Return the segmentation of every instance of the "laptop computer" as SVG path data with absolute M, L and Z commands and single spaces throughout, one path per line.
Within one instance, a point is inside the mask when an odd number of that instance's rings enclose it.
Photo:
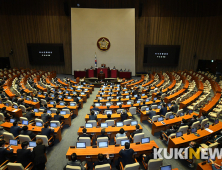
M 101 128 L 104 128 L 108 127 L 108 123 L 101 123 Z
M 29 124 L 28 120 L 22 120 L 22 124 L 24 125 L 28 125 Z
M 108 110 L 107 112 L 106 110 L 106 114 L 112 114 L 112 110 Z
M 77 142 L 76 144 L 76 148 L 86 148 L 86 142 Z
M 156 98 L 155 96 L 154 101 L 158 99 Z
M 209 123 L 208 123 L 204 125 L 205 128 L 209 128 Z
M 17 146 L 18 145 L 18 141 L 16 140 L 9 140 L 9 145 L 12 146 Z
M 29 98 L 27 98 L 25 99 L 29 101 Z
M 62 95 L 59 95 L 59 98 L 62 98 Z
M 36 113 L 40 111 L 38 109 L 34 109 L 34 113 L 35 111 Z
M 131 121 L 131 126 L 134 126 L 138 124 L 138 122 L 136 121 Z
M 142 96 L 145 96 L 145 93 L 142 93 Z
M 121 140 L 121 146 L 125 146 L 126 141 L 127 142 L 130 143 L 129 139 L 125 140 Z
M 57 127 L 57 124 L 55 123 L 50 123 L 50 127 L 55 128 Z
M 85 128 L 92 128 L 93 126 L 93 124 L 91 123 L 85 123 Z
M 156 108 L 161 109 L 161 105 L 157 105 L 159 106 Z
M 137 96 L 138 95 L 134 95 L 135 99 Z
M 125 91 L 125 94 L 129 93 L 127 92 L 129 91 Z
M 43 126 L 41 122 L 36 122 L 36 126 L 41 127 Z
M 126 97 L 127 98 L 129 98 L 128 94 Z
M 95 106 L 98 107 L 100 106 L 100 103 L 95 103 Z
M 184 115 L 183 111 L 181 114 L 180 112 L 180 116 L 184 116 Z
M 150 143 L 150 137 L 145 137 L 147 138 L 142 138 L 141 141 L 142 144 L 146 143 Z
M 182 132 L 177 132 L 176 135 L 176 137 L 180 137 L 184 135 L 183 134 Z
M 161 165 L 160 170 L 172 170 L 172 169 L 171 165 L 167 165 L 166 166 L 162 166 Z
M 141 103 L 140 99 L 139 101 L 138 99 L 137 103 Z
M 118 127 L 122 127 L 123 126 L 123 122 L 117 122 L 116 125 Z
M 33 99 L 33 102 L 37 102 L 37 100 L 35 99 Z
M 146 102 L 149 102 L 151 100 L 147 99 L 146 98 Z
M 129 101 L 128 100 L 127 105 L 131 105 L 131 102 Z
M 17 105 L 13 105 L 14 108 L 17 109 L 18 109 L 18 106 Z
M 81 97 L 76 97 L 80 100 L 81 100 Z
M 158 120 L 158 122 L 163 121 L 163 117 L 159 117 Z
M 174 115 L 170 115 L 169 118 L 169 119 L 173 119 L 174 117 Z
M 9 103 L 4 104 L 7 106 L 9 106 Z
M 108 142 L 98 142 L 98 144 L 99 148 L 103 148 L 108 147 Z
M 196 133 L 197 132 L 197 128 L 192 128 L 191 131 L 191 133 Z
M 66 115 L 66 111 L 60 111 L 61 116 L 62 115 Z
M 52 101 L 50 101 L 50 104 L 53 105 L 55 103 Z
M 169 102 L 168 107 L 171 107 L 171 103 L 170 104 Z
M 76 103 L 70 103 L 70 106 L 76 106 Z
M 62 102 L 59 104 L 62 106 L 64 106 L 64 103 Z
M 30 141 L 29 144 L 29 148 L 33 148 L 36 147 L 36 142 L 34 141 Z
M 79 93 L 82 95 L 85 95 L 85 93 L 83 92 Z
M 111 106 L 111 103 L 106 103 L 106 106 Z
M 122 104 L 122 102 L 117 102 L 117 104 L 118 106 Z
M 72 99 L 72 97 L 70 96 L 68 96 L 67 99 Z
M 146 111 L 149 111 L 149 107 L 148 108 L 147 106 Z
M 51 110 L 47 110 L 47 113 L 50 114 L 53 112 Z
M 10 123 L 13 123 L 15 120 L 16 119 L 10 119 Z
M 218 124 L 219 123 L 219 119 L 215 119 L 215 122 L 213 123 Z

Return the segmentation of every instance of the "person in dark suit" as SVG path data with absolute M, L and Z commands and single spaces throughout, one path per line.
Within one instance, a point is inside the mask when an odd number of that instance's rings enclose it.
M 125 112 L 122 112 L 120 116 L 121 116 L 121 121 L 123 121 L 127 119 L 128 118 L 128 114 L 124 111 Z
M 60 122 L 61 124 L 62 119 L 65 119 L 63 118 L 65 117 L 60 115 L 60 111 L 58 109 L 56 112 L 56 115 L 54 115 L 54 120 L 56 120 Z
M 15 136 L 13 137 L 17 137 L 19 134 L 19 132 L 23 129 L 18 126 L 16 125 L 18 125 L 17 121 L 14 121 L 13 123 L 13 127 L 12 125 L 10 129 L 10 133 L 11 133 Z
M 111 118 L 111 114 L 107 114 L 107 119 L 105 120 L 113 120 Z
M 96 161 L 93 166 L 95 169 L 95 166 L 100 165 L 109 164 L 107 163 L 111 164 L 111 162 L 109 158 L 109 154 L 106 155 L 106 159 L 105 156 L 105 154 L 104 156 L 101 152 L 99 155 L 98 153 L 98 160 L 100 161 Z
M 216 143 L 215 142 L 219 143 L 220 146 L 222 143 L 222 132 L 221 130 L 219 134 L 218 132 L 218 134 L 213 136 L 208 140 L 206 144 L 209 145 L 212 143 Z
M 96 107 L 95 106 L 93 103 L 92 107 L 94 107 L 90 110 L 93 111 L 99 111 L 100 113 L 100 109 Z
M 76 166 L 81 167 L 81 170 L 86 170 L 86 168 L 87 162 L 85 161 L 81 162 L 80 160 L 77 160 L 77 156 L 76 153 L 72 153 L 71 157 L 71 161 L 69 161 L 68 160 L 67 165 L 72 166 Z M 64 170 L 66 169 L 64 166 Z
M 191 127 L 193 123 L 197 121 L 197 116 L 195 115 L 193 115 L 192 119 L 189 121 L 188 126 Z
M 35 113 L 33 111 L 31 107 L 29 108 L 28 108 L 26 113 L 25 116 L 29 121 L 33 120 L 35 116 Z
M 45 123 L 44 126 L 45 127 L 41 129 L 41 135 L 46 135 L 49 140 L 51 138 L 50 134 L 53 133 L 54 133 L 54 129 L 51 129 L 47 127 L 49 126 L 48 123 Z
M 17 163 L 21 163 L 22 164 L 24 168 L 31 162 L 32 162 L 32 154 L 30 149 L 27 149 L 27 148 L 29 144 L 29 143 L 30 142 L 26 141 L 21 144 L 22 148 L 23 149 L 18 149 L 17 152 Z
M 55 95 L 54 99 L 52 100 L 55 101 L 57 103 L 59 103 L 60 99 L 59 100 L 58 95 Z
M 117 96 L 121 96 L 121 92 L 119 90 L 117 93 Z
M 47 114 L 47 111 L 45 109 L 42 115 L 41 113 L 41 118 L 45 124 L 49 119 L 50 117 L 51 119 L 51 115 Z
M 79 100 L 76 94 L 75 93 L 73 100 L 75 102 L 78 104 L 79 104 Z
M 8 113 L 7 112 L 6 107 L 3 107 L 1 110 L 1 114 L 2 112 L 6 120 L 10 119 L 11 117 L 12 116 Z
M 101 135 L 97 135 L 97 138 L 102 137 L 108 137 L 109 141 L 110 139 L 108 135 L 105 135 L 105 129 L 104 127 L 101 131 Z
M 82 131 L 84 133 L 80 135 L 79 135 L 78 139 L 79 141 L 79 137 L 90 137 L 92 140 L 92 136 L 86 133 L 87 131 L 86 127 L 85 129 L 84 127 Z
M 173 133 L 176 133 L 178 129 L 178 126 L 177 125 L 173 125 L 172 128 L 173 129 L 168 129 L 164 132 L 165 131 L 160 131 L 160 139 L 163 140 L 163 135 L 162 134 L 164 133 L 168 136 Z
M 125 145 L 125 149 L 121 149 L 119 153 L 119 155 L 122 157 L 119 159 L 119 163 L 121 161 L 123 165 L 124 168 L 125 166 L 125 165 L 134 163 L 135 162 L 133 158 L 134 150 L 130 148 L 130 143 L 126 142 Z
M 5 141 L 4 140 L 0 140 L 0 165 L 6 161 L 7 160 L 6 157 L 8 154 L 12 154 L 13 153 L 13 149 L 11 147 L 9 151 L 7 146 L 7 148 L 5 148 Z
M 172 113 L 177 113 L 178 110 L 178 106 L 175 102 L 174 100 L 172 103 L 172 106 L 170 107 L 170 111 L 174 112 Z
M 132 135 L 130 136 L 134 137 L 135 134 L 142 133 L 142 130 L 140 130 L 140 126 L 138 125 L 136 125 L 136 130 L 130 134 Z
M 149 108 L 150 111 L 146 114 L 150 116 L 149 117 L 152 121 L 152 117 L 156 115 L 156 111 L 154 111 L 150 106 L 150 110 Z
M 97 116 L 95 115 L 94 111 L 91 111 L 91 115 L 89 115 L 89 120 L 97 120 Z
M 183 118 L 180 125 L 179 124 L 179 128 L 182 126 L 186 126 L 187 124 L 187 120 Z
M 165 116 L 167 112 L 167 110 L 166 103 L 163 103 L 161 108 L 160 111 L 160 115 Z
M 48 102 L 53 99 L 47 94 L 46 94 L 45 98 L 46 102 Z
M 44 110 L 48 108 L 46 103 L 44 106 L 40 107 L 40 109 L 44 109 Z
M 150 159 L 154 159 L 154 149 L 156 148 L 155 145 L 152 149 L 152 151 L 149 155 L 143 154 L 144 160 L 147 164 L 148 163 Z
M 200 121 L 200 125 L 202 121 L 203 120 L 207 118 L 207 113 L 203 112 L 202 111 L 202 116 L 197 120 Z
M 17 97 L 13 97 L 11 101 L 17 103 L 17 99 L 18 101 Z
M 20 134 L 23 135 L 28 135 L 31 139 L 35 138 L 36 135 L 31 131 L 28 131 L 28 127 L 27 126 L 23 126 L 22 130 Z
M 47 160 L 46 159 L 45 152 L 46 154 L 46 149 L 45 145 L 41 145 L 43 144 L 43 140 L 41 139 L 37 139 L 36 142 L 37 146 L 33 148 L 33 159 L 35 167 L 35 170 L 44 170 L 45 168 L 45 164 Z

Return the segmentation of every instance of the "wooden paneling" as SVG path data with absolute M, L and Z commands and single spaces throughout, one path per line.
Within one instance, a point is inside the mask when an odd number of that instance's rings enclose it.
M 0 1 L 0 57 L 7 57 L 12 47 L 14 51 L 13 56 L 10 56 L 11 66 L 16 67 L 33 68 L 52 71 L 54 70 L 59 73 L 72 74 L 71 59 L 71 17 L 65 15 L 64 8 L 64 1 L 70 7 L 75 7 L 78 2 L 80 7 L 89 8 L 136 8 L 136 14 L 135 18 L 136 24 L 136 35 L 135 39 L 136 43 L 136 71 L 166 71 L 190 69 L 196 69 L 198 61 L 198 59 L 222 59 L 222 9 L 222 0 L 217 0 L 212 1 L 206 0 L 137 0 L 139 1 L 131 0 L 71 0 L 21 0 L 17 1 L 12 0 Z M 29 63 L 27 49 L 27 43 L 63 43 L 64 48 L 65 66 L 31 66 Z M 147 67 L 143 66 L 144 45 L 181 45 L 181 49 L 179 63 L 178 67 Z M 138 17 L 140 3 L 143 3 L 142 17 Z M 192 58 L 196 53 L 197 59 Z

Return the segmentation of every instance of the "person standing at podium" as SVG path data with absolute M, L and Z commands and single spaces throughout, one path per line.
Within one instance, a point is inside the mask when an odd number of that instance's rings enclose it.
M 102 68 L 100 71 L 100 74 L 103 74 Z

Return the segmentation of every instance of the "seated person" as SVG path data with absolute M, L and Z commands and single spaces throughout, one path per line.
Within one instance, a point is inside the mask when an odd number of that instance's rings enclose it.
M 35 113 L 34 113 L 32 108 L 30 106 L 27 110 L 27 111 L 25 115 L 26 118 L 30 121 L 34 119 L 35 115 Z
M 41 113 L 41 119 L 42 119 L 44 123 L 48 122 L 51 117 L 51 115 L 47 113 L 47 110 L 45 110 L 44 110 L 42 115 Z
M 197 120 L 200 121 L 200 125 L 202 121 L 203 120 L 207 118 L 207 113 L 203 112 L 202 111 L 202 116 Z
M 125 112 L 122 112 L 120 116 L 121 116 L 121 121 L 123 121 L 127 119 L 128 118 L 128 114 L 124 111 Z
M 212 159 L 209 159 L 212 164 L 211 166 L 212 166 L 212 170 L 222 170 L 222 166 L 212 161 Z M 218 166 L 216 167 L 216 166 Z M 218 168 L 217 168 L 218 167 Z
M 149 155 L 143 154 L 144 159 L 145 163 L 148 163 L 150 159 L 154 159 L 154 149 L 156 148 L 155 145 L 152 149 L 152 151 Z
M 52 99 L 47 93 L 45 97 L 46 102 L 48 102 L 52 100 Z
M 179 107 L 178 106 L 175 102 L 176 101 L 172 101 L 172 106 L 171 104 L 170 111 L 172 111 L 173 113 L 177 113 Z
M 35 138 L 36 135 L 31 131 L 28 131 L 28 126 L 23 126 L 22 130 L 20 134 L 23 135 L 28 135 L 31 139 Z
M 111 114 L 107 114 L 107 119 L 105 120 L 113 120 L 111 118 Z
M 89 120 L 97 120 L 97 116 L 96 116 L 94 111 L 91 111 L 91 115 L 89 115 Z
M 53 133 L 54 133 L 54 129 L 48 128 L 49 124 L 47 123 L 45 123 L 44 126 L 45 127 L 41 129 L 41 135 L 46 135 L 49 140 L 51 138 L 50 134 Z
M 167 136 L 168 136 L 173 133 L 176 133 L 178 129 L 178 126 L 177 125 L 173 125 L 171 129 L 168 129 L 164 132 L 164 131 L 160 131 L 160 139 L 163 140 L 163 133 L 165 133 Z
M 77 156 L 76 153 L 72 153 L 71 157 L 71 161 L 69 161 L 68 160 L 67 165 L 72 166 L 76 166 L 81 167 L 81 170 L 86 170 L 87 162 L 85 161 L 81 162 L 80 160 L 77 160 Z M 64 166 L 64 170 L 66 169 Z
M 149 117 L 152 121 L 152 117 L 156 115 L 156 111 L 153 110 L 151 106 L 149 110 L 151 110 L 147 113 L 145 114 L 149 115 Z
M 15 136 L 13 137 L 17 137 L 19 134 L 19 133 L 22 129 L 23 128 L 19 127 L 17 121 L 14 121 L 13 123 L 13 127 L 12 125 L 10 129 L 10 133 L 11 133 Z
M 119 132 L 119 133 L 116 134 L 116 138 L 119 137 L 125 137 L 126 136 L 125 131 L 122 127 Z
M 29 142 L 27 141 L 23 142 L 22 141 L 21 147 L 22 145 L 22 149 L 18 149 L 17 152 L 17 163 L 20 163 L 24 166 L 22 167 L 26 167 L 31 161 L 32 163 L 32 154 L 30 149 L 27 149 L 29 144 Z
M 44 109 L 44 110 L 48 108 L 46 103 L 44 106 L 40 107 L 40 109 Z
M 6 149 L 5 144 L 5 140 L 0 140 L 0 165 L 3 163 L 7 160 L 6 157 L 8 154 L 12 154 L 13 153 L 13 149 L 11 147 L 9 151 L 7 146 L 7 148 Z
M 54 115 L 54 120 L 56 120 L 60 122 L 61 124 L 62 119 L 65 119 L 63 118 L 65 117 L 60 115 L 60 111 L 58 109 L 56 112 L 56 115 Z
M 165 116 L 167 112 L 167 108 L 166 103 L 163 103 L 160 110 L 160 115 Z
M 129 164 L 135 163 L 133 156 L 134 152 L 134 150 L 130 148 L 130 143 L 126 142 L 125 145 L 125 149 L 121 149 L 119 153 L 119 154 L 121 157 L 118 162 L 122 162 L 124 168 L 127 164 Z
M 114 65 L 113 70 L 115 70 L 116 69 Z
M 79 104 L 79 100 L 76 94 L 75 93 L 73 100 L 73 102 L 76 102 L 77 106 Z
M 180 125 L 179 126 L 179 127 L 184 126 L 188 125 L 187 124 L 187 120 L 183 118 Z
M 99 111 L 100 113 L 100 109 L 96 107 L 95 108 L 95 104 L 92 105 L 93 109 L 92 107 L 91 111 Z
M 146 100 L 145 102 L 144 100 L 142 105 L 140 105 L 141 107 L 146 106 L 148 106 L 146 104 Z
M 213 136 L 207 141 L 207 145 L 211 145 L 209 144 L 214 143 L 216 142 L 219 143 L 220 146 L 222 143 L 222 132 L 221 130 L 219 134 L 218 132 L 218 134 Z
M 79 135 L 78 139 L 79 141 L 79 137 L 90 137 L 92 140 L 92 136 L 86 133 L 87 131 L 86 127 L 85 129 L 84 127 L 82 131 L 84 133 L 80 135 Z
M 190 128 L 194 122 L 198 121 L 197 118 L 196 114 L 195 116 L 194 114 L 192 118 L 189 122 L 188 125 Z
M 97 135 L 97 139 L 100 137 L 108 137 L 109 141 L 110 139 L 108 135 L 105 135 L 105 129 L 104 127 L 101 131 L 101 135 Z
M 95 166 L 99 165 L 103 165 L 108 163 L 111 164 L 111 162 L 109 158 L 109 155 L 107 154 L 105 159 L 105 157 L 101 152 L 99 155 L 98 153 L 98 160 L 100 161 L 96 161 L 93 166 L 95 169 Z
M 12 116 L 8 113 L 7 112 L 6 107 L 3 107 L 0 112 L 1 114 L 2 112 L 6 120 L 10 119 Z
M 140 125 L 137 124 L 136 126 L 136 130 L 132 133 L 131 134 L 131 135 L 133 138 L 135 134 L 142 133 L 142 130 L 140 130 Z

